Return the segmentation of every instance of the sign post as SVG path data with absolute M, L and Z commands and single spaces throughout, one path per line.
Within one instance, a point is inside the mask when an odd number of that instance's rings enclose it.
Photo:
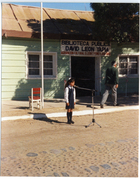
M 127 95 L 127 89 L 128 77 L 126 75 L 126 82 L 125 93 L 125 97 L 129 97 Z
M 42 71 L 41 75 L 42 85 L 42 91 L 41 96 L 42 108 L 44 108 L 44 72 L 43 57 L 43 18 L 42 5 L 42 1 L 41 3 L 41 67 Z

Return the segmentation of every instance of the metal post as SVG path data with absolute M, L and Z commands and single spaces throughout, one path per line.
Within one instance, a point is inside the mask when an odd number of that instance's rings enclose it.
M 41 96 L 42 108 L 44 108 L 44 72 L 43 57 L 43 18 L 42 5 L 42 1 L 41 3 L 41 67 L 42 71 L 41 69 L 42 74 L 41 72 L 42 84 L 42 91 Z
M 94 118 L 94 104 L 93 93 L 93 89 L 92 91 L 92 102 L 93 114 L 93 120 Z
M 2 3 L 0 3 L 0 14 L 2 14 Z M 0 40 L 0 49 L 2 49 L 2 39 L 1 37 Z M 0 72 L 0 84 L 2 84 L 2 75 Z M 0 161 L 0 177 L 1 175 L 1 159 Z M 0 116 L 2 114 L 2 110 L 0 107 Z M 1 143 L 1 136 L 2 136 L 0 131 L 0 145 Z M 0 157 L 2 153 L 2 151 L 1 153 L 2 146 L 0 149 Z M 0 122 L 0 130 L 2 126 L 2 122 Z M 0 36 L 2 37 L 2 31 L 0 31 Z M 0 69 L 2 69 L 2 65 L 0 62 Z M 0 99 L 2 99 L 2 95 L 0 92 Z M 2 91 L 2 86 L 0 86 L 0 91 Z M 1 60 L 2 58 L 2 52 L 1 54 Z
M 127 89 L 128 77 L 126 77 L 126 82 L 125 93 L 125 97 L 127 97 Z

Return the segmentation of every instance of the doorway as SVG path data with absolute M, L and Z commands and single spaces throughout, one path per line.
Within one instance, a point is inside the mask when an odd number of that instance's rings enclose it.
M 75 85 L 79 86 L 80 87 L 92 89 L 95 89 L 95 57 L 78 57 L 72 56 L 71 59 L 71 75 L 74 79 L 75 77 Z M 76 89 L 76 93 L 77 97 L 87 96 L 91 96 L 91 91 L 84 90 L 78 89 Z

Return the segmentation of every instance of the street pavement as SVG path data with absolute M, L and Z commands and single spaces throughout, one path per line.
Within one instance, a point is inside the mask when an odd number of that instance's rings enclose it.
M 58 177 L 138 177 L 138 126 L 139 112 L 137 107 L 138 105 L 138 97 L 132 98 L 127 99 L 128 104 L 125 104 L 125 99 L 122 99 L 122 107 L 124 110 L 107 113 L 103 113 L 95 114 L 95 123 L 93 123 L 87 128 L 84 127 L 92 122 L 93 114 L 73 116 L 74 124 L 70 125 L 66 124 L 66 117 L 35 118 L 15 120 L 8 120 L 2 121 L 1 146 L 1 176 L 35 176 Z M 26 114 L 30 112 L 22 113 L 22 110 L 27 110 L 21 108 L 16 111 L 14 106 L 9 104 L 9 110 L 14 115 Z M 90 109 L 90 103 L 85 102 L 83 106 L 83 100 L 79 105 L 79 111 Z M 63 112 L 59 103 L 59 107 L 53 108 L 54 112 Z M 104 108 L 110 110 L 116 108 L 108 103 L 109 104 Z M 99 107 L 99 103 L 95 103 L 95 110 Z M 52 108 L 48 108 L 49 111 L 45 110 L 45 112 L 52 112 Z M 131 107 L 128 111 L 123 108 L 127 106 L 127 107 Z M 100 124 L 101 128 L 96 124 L 96 123 Z M 116 109 L 120 109 L 117 106 Z M 33 113 L 37 111 L 37 108 Z

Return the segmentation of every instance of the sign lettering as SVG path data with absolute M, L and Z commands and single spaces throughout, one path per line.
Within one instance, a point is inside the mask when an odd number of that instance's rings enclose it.
M 111 44 L 109 43 L 107 43 L 103 41 L 88 41 L 82 40 L 84 41 L 80 40 L 61 40 L 61 54 L 64 55 L 75 55 L 79 56 L 81 55 L 94 56 L 92 55 L 99 56 L 109 56 L 111 53 Z

